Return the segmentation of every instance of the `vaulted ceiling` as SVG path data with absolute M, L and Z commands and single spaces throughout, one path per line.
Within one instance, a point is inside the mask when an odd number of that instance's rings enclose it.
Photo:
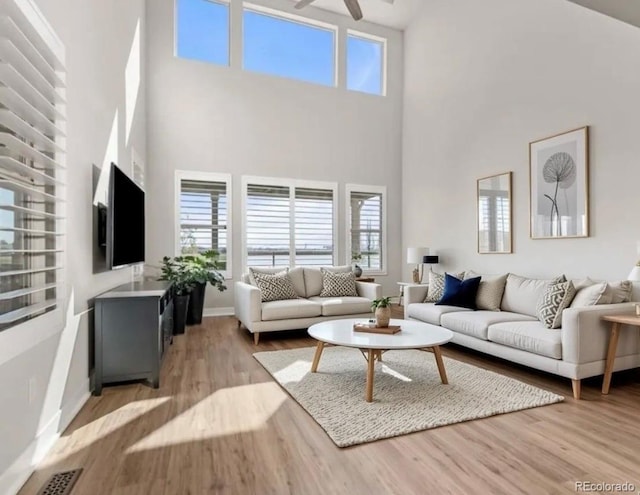
M 575 3 L 633 25 L 640 27 L 640 0 L 568 0 Z

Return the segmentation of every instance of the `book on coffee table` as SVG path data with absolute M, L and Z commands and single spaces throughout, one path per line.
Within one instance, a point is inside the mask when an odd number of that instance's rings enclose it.
M 352 329 L 356 332 L 370 333 L 383 334 L 395 334 L 401 331 L 401 326 L 397 325 L 390 325 L 387 327 L 376 327 L 374 323 L 365 323 L 355 323 Z

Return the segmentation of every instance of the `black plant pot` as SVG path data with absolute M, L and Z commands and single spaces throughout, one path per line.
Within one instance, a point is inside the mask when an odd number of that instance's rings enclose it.
M 206 289 L 206 283 L 197 284 L 197 285 L 191 290 L 187 313 L 187 325 L 194 325 L 202 323 L 203 311 Z
M 184 334 L 185 330 L 187 315 L 187 310 L 190 296 L 188 295 L 174 295 L 174 334 Z

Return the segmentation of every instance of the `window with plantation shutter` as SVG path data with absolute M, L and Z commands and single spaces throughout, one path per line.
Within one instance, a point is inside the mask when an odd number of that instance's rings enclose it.
M 44 37 L 42 27 L 51 30 L 42 19 L 37 19 L 38 27 L 30 22 L 35 18 L 24 13 L 24 2 L 17 3 L 13 0 L 3 0 L 0 4 L 0 331 L 60 308 L 63 295 L 62 283 L 64 224 L 65 104 L 65 72 L 63 46 L 50 30 Z
M 380 274 L 385 272 L 386 268 L 386 188 L 377 186 L 364 186 L 346 185 L 346 195 L 349 201 L 347 225 L 349 226 L 348 241 L 348 251 L 352 257 L 364 271 L 370 274 Z
M 231 238 L 230 203 L 231 180 L 230 176 L 221 174 L 179 172 L 177 174 L 177 184 L 179 184 L 179 254 L 193 254 L 215 249 L 220 254 L 221 270 L 227 277 L 231 277 Z
M 332 183 L 315 183 L 291 180 L 245 178 L 245 229 L 244 236 L 246 257 L 245 262 L 246 266 L 260 267 L 297 266 L 329 266 L 335 263 L 335 215 L 336 185 Z

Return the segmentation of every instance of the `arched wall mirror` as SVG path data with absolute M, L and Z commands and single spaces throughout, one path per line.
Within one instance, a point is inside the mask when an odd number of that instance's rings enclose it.
M 506 173 L 479 179 L 477 183 L 478 235 L 478 253 L 483 254 L 505 254 L 512 253 L 512 200 L 511 196 L 512 184 L 512 172 Z

